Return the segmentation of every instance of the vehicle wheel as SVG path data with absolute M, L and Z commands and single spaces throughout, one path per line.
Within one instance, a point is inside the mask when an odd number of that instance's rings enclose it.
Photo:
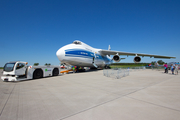
M 43 77 L 43 73 L 42 70 L 38 69 L 39 70 L 35 70 L 33 74 L 33 78 L 35 79 L 42 78 Z
M 59 75 L 59 71 L 58 68 L 55 68 L 53 71 L 53 76 L 55 76 Z
M 25 78 L 27 78 L 28 69 L 26 68 L 25 74 Z

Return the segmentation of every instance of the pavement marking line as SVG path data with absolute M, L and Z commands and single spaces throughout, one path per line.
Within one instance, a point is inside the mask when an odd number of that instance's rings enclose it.
M 16 85 L 16 83 L 13 84 L 15 84 L 8 97 L 8 99 L 7 99 L 5 104 L 0 114 L 0 118 L 6 105 L 14 89 Z
M 92 109 L 100 106 L 110 102 L 114 101 L 123 97 L 127 97 L 129 95 L 140 91 L 145 89 L 156 85 L 170 80 L 174 78 L 171 78 L 169 79 L 155 83 L 155 84 L 148 86 L 146 86 L 142 88 L 129 93 L 125 94 L 113 99 L 99 104 L 88 108 L 80 111 L 76 113 L 66 116 L 62 118 L 59 119 L 61 120 L 74 116 L 78 114 Z M 172 110 L 180 112 L 180 111 L 175 109 L 171 109 Z M 163 108 L 167 108 L 168 107 L 165 107 Z M 117 93 L 116 95 L 118 95 Z M 171 108 L 168 108 L 169 109 Z
M 138 99 L 133 97 L 125 96 L 126 97 L 136 100 L 147 103 L 161 107 L 172 110 L 179 112 L 180 112 L 180 110 L 175 109 L 168 107 L 160 105 L 146 101 Z M 162 81 L 151 86 L 148 87 L 151 87 L 161 83 L 168 81 L 168 80 L 164 80 L 166 81 Z M 174 78 L 170 78 L 169 80 L 170 80 Z M 146 88 L 148 88 L 147 86 Z M 174 77 L 175 77 L 175 76 L 174 75 Z
M 126 96 L 124 97 L 130 98 L 134 100 L 140 101 L 146 103 L 151 104 L 156 106 L 161 107 L 172 110 L 179 112 L 180 112 L 180 110 L 175 109 L 164 106 L 156 104 L 149 102 L 138 99 L 132 97 Z

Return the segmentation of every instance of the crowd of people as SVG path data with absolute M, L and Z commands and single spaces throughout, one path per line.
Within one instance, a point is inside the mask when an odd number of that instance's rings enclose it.
M 179 75 L 178 74 L 178 69 L 179 69 L 177 64 L 171 64 L 170 67 L 169 67 L 172 73 L 173 74 Z M 163 73 L 168 73 L 168 67 L 167 63 L 164 64 L 165 72 Z

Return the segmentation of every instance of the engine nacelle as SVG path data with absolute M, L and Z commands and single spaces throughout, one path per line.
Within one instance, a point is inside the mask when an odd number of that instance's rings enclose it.
M 119 62 L 120 60 L 120 59 L 119 55 L 115 55 L 114 54 L 113 59 L 115 62 Z
M 134 56 L 134 61 L 135 63 L 139 63 L 141 60 L 142 59 L 138 56 L 136 56 L 135 58 Z

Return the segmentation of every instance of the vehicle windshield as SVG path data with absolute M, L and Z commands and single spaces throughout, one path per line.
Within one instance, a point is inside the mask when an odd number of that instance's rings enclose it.
M 4 67 L 4 71 L 8 72 L 13 71 L 13 70 L 15 63 L 6 63 L 6 65 Z

